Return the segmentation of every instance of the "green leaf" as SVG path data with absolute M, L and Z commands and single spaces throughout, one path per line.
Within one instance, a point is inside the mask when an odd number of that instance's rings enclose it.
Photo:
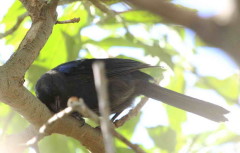
M 182 123 L 186 121 L 186 112 L 182 110 L 168 105 L 166 108 L 167 108 L 167 112 L 170 124 L 171 127 L 178 132 L 181 132 L 181 127 Z M 171 89 L 172 90 L 180 93 L 184 93 L 185 85 L 184 74 L 183 76 L 184 71 L 183 69 L 177 66 L 176 66 L 174 70 L 174 77 L 172 77 L 170 83 L 167 88 Z
M 79 33 L 75 33 L 77 34 L 74 36 L 72 36 L 67 33 L 63 31 L 62 30 L 63 37 L 65 40 L 67 54 L 67 61 L 69 61 L 76 60 L 76 59 L 78 56 L 78 54 L 80 50 L 82 47 L 82 45 Z
M 65 42 L 64 38 L 61 31 L 60 27 L 56 27 L 50 38 L 49 37 L 48 41 L 44 47 L 41 51 L 39 56 L 38 56 L 37 60 L 35 60 L 34 64 L 42 66 L 48 68 L 46 69 L 50 69 L 58 65 L 67 61 L 67 54 Z
M 23 6 L 20 1 L 15 1 L 12 6 L 11 6 L 1 22 L 1 24 L 4 24 L 5 26 L 5 31 L 9 30 L 10 29 L 16 24 L 17 20 L 18 17 L 26 12 L 26 10 Z M 23 26 L 26 22 L 27 20 L 28 22 L 30 18 L 28 16 L 21 24 L 16 31 L 15 30 L 12 34 L 5 37 L 6 41 L 6 44 L 9 44 L 14 46 L 16 50 L 20 42 L 24 37 L 28 29 Z
M 195 38 L 195 42 L 194 40 L 196 48 L 198 47 L 207 46 L 207 45 L 204 41 L 199 38 L 200 37 L 196 35 Z
M 117 128 L 117 131 L 120 133 L 129 140 L 131 139 L 134 133 L 136 127 L 141 115 L 141 113 L 139 113 L 138 116 L 131 118 L 132 119 L 128 121 L 121 127 Z M 120 141 L 116 141 L 116 146 L 120 147 L 124 147 L 127 146 Z
M 7 105 L 1 102 L 0 103 L 0 111 L 1 109 L 0 114 L 0 118 L 2 118 L 9 114 L 10 110 L 11 112 L 10 106 Z
M 147 129 L 149 135 L 152 139 L 153 140 L 155 145 L 168 152 L 169 153 L 171 153 L 175 151 L 176 145 L 177 144 L 176 137 L 176 132 L 172 129 L 168 127 L 159 126 L 157 127 L 151 128 L 147 128 Z
M 14 24 L 15 26 L 16 20 L 17 22 L 17 17 L 21 15 L 26 12 L 26 9 L 25 9 L 20 1 L 15 1 L 11 7 L 9 9 L 7 13 L 4 17 L 2 21 L 0 23 L 2 24 L 3 22 L 6 26 L 6 29 L 8 29 L 12 27 Z
M 237 136 L 237 134 L 230 131 L 226 131 L 226 129 L 223 129 L 219 131 L 214 133 L 214 134 L 218 135 L 218 139 L 217 138 L 213 145 L 219 146 L 220 145 L 231 143 L 236 143 L 240 141 L 240 138 L 238 134 Z M 220 138 L 219 136 L 220 134 L 221 136 Z
M 12 125 L 7 128 L 7 133 L 10 134 L 14 133 L 18 133 L 22 131 L 29 126 L 29 122 L 26 121 L 21 115 L 16 112 L 12 110 L 11 111 L 10 113 L 9 111 L 8 118 L 10 114 L 11 115 L 13 116 L 12 119 L 7 122 L 6 123 L 10 125 Z
M 84 43 L 89 43 L 94 45 L 99 46 L 105 50 L 107 50 L 111 47 L 116 46 L 133 47 L 140 48 L 143 46 L 138 44 L 137 44 L 130 41 L 122 37 L 109 37 L 100 41 L 89 40 Z
M 150 55 L 159 57 L 160 60 L 165 62 L 170 68 L 173 68 L 174 65 L 172 61 L 172 57 L 170 53 L 171 52 L 169 52 L 166 50 L 162 48 L 158 45 L 155 45 L 151 46 L 145 45 L 144 47 L 146 55 Z
M 117 153 L 136 153 L 131 149 L 127 148 L 117 147 L 116 150 Z
M 128 11 L 121 14 L 124 19 L 129 22 L 135 22 L 137 23 L 142 22 L 147 23 L 145 22 L 156 23 L 161 22 L 161 18 L 158 16 L 147 11 L 137 10 L 135 11 Z
M 107 4 L 114 4 L 122 1 L 120 0 L 100 0 L 103 2 Z
M 60 153 L 75 153 L 76 151 L 76 149 L 83 150 L 83 152 L 87 152 L 87 150 L 78 143 L 77 140 L 73 139 L 74 138 L 67 137 L 63 135 L 53 134 L 53 135 L 46 137 L 39 142 L 39 146 L 40 152 L 47 153 L 55 153 L 53 152 Z
M 40 78 L 41 75 L 45 73 L 45 72 L 49 70 L 48 68 L 44 67 L 39 65 L 33 64 L 29 69 L 27 72 L 26 77 L 29 82 L 29 84 L 28 88 L 32 91 L 34 91 L 34 86 L 39 78 Z
M 13 49 L 16 50 L 20 44 L 22 39 L 23 39 L 29 29 L 24 27 L 23 24 L 30 21 L 28 21 L 29 18 L 29 16 L 27 20 L 26 18 L 20 27 L 19 25 L 19 28 L 11 34 L 6 37 L 5 36 L 6 42 L 6 44 L 11 45 L 15 48 Z
M 201 88 L 208 89 L 213 89 L 219 94 L 225 98 L 229 104 L 233 104 L 238 103 L 239 91 L 240 91 L 239 86 L 239 78 L 238 74 L 235 74 L 222 80 L 214 77 L 208 76 L 199 78 L 199 79 L 195 85 Z

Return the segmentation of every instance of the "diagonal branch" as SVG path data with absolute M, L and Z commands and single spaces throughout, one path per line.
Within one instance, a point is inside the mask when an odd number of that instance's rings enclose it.
M 87 107 L 85 103 L 84 103 L 82 99 L 79 99 L 75 97 L 71 97 L 68 102 L 68 105 L 69 103 L 70 107 L 74 107 L 74 110 L 77 111 L 84 116 L 88 117 L 94 121 L 94 122 L 99 123 L 100 123 L 100 119 L 97 114 Z M 134 144 L 133 144 L 127 139 L 116 131 L 115 130 L 113 124 L 110 124 L 109 131 L 107 132 L 109 132 L 117 138 L 127 145 L 134 151 L 137 153 L 145 153 L 138 145 Z M 103 151 L 99 149 L 98 149 L 97 153 L 100 152 L 102 153 Z M 98 137 L 98 142 L 102 142 L 102 138 L 101 141 Z M 83 127 L 87 125 L 86 123 Z M 98 131 L 99 133 L 99 130 L 95 130 Z M 102 127 L 102 124 L 101 125 Z
M 111 16 L 115 16 L 116 14 L 116 12 L 108 8 L 105 4 L 98 0 L 89 0 L 89 1 L 103 12 L 104 12 Z
M 205 42 L 209 44 L 223 49 L 240 65 L 240 53 L 238 50 L 240 47 L 240 41 L 239 37 L 240 33 L 239 27 L 240 23 L 239 13 L 233 10 L 233 14 L 229 16 L 228 22 L 224 23 L 219 21 L 217 17 L 207 19 L 199 17 L 195 12 L 178 6 L 168 1 L 164 0 L 126 0 L 134 5 L 147 10 L 154 13 L 175 24 L 181 25 L 189 28 L 195 31 Z
M 187 27 L 191 27 L 193 23 L 197 20 L 201 20 L 201 19 L 196 13 L 191 10 L 186 10 L 188 9 L 181 8 L 173 4 L 168 1 L 164 0 L 126 0 L 129 2 L 139 7 L 147 10 L 153 13 L 157 14 L 174 23 L 182 25 Z
M 58 0 L 53 0 L 48 3 L 38 0 L 20 0 L 26 8 L 32 20 L 32 25 L 30 29 L 27 33 L 25 37 L 22 41 L 17 50 L 3 66 L 0 66 L 0 100 L 10 106 L 16 111 L 23 116 L 26 120 L 30 122 L 35 130 L 42 126 L 52 115 L 48 108 L 42 103 L 29 91 L 23 86 L 23 78 L 25 73 L 37 56 L 49 37 L 56 22 L 56 9 Z M 67 117 L 59 120 L 47 129 L 46 134 L 58 133 L 72 137 L 78 140 L 91 151 L 97 153 L 102 150 L 103 146 L 99 141 L 102 137 L 99 131 L 87 125 L 81 126 L 80 127 L 79 122 L 71 117 Z M 7 146 L 13 148 L 18 147 L 19 143 L 25 143 L 25 139 L 21 139 L 24 137 L 20 137 L 19 141 L 11 146 L 9 145 Z
M 52 115 L 48 108 L 42 103 L 29 91 L 23 86 L 24 79 L 23 78 L 27 70 L 36 58 L 49 37 L 56 22 L 56 9 L 58 0 L 53 0 L 48 3 L 42 0 L 21 0 L 22 4 L 24 5 L 28 12 L 28 13 L 32 20 L 32 24 L 30 28 L 25 37 L 20 44 L 17 50 L 3 66 L 0 66 L 0 100 L 10 106 L 16 111 L 23 116 L 26 120 L 30 122 L 35 130 L 42 126 Z M 49 127 L 47 129 L 46 134 L 58 133 L 72 137 L 78 140 L 91 151 L 97 153 L 104 147 L 99 141 L 102 137 L 99 131 L 91 127 L 86 124 L 84 126 L 80 126 L 78 121 L 70 117 L 66 117 L 65 119 L 61 119 Z M 24 143 L 25 139 L 21 139 L 12 146 L 7 146 L 13 148 L 19 145 L 20 142 Z
M 0 35 L 0 39 L 5 37 L 11 34 L 17 30 L 20 25 L 23 21 L 28 15 L 29 14 L 25 13 L 21 15 L 20 15 L 17 20 L 16 24 L 10 29 L 4 33 L 1 33 Z
M 141 100 L 137 105 L 137 106 L 132 109 L 125 115 L 119 119 L 114 122 L 115 128 L 118 128 L 122 126 L 122 125 L 133 117 L 138 115 L 138 114 L 142 108 L 146 103 L 148 101 L 148 97 L 145 97 L 141 99 Z
M 55 9 L 57 6 L 57 0 L 52 1 L 49 4 L 43 3 L 39 1 L 29 1 L 21 0 L 23 4 L 26 8 L 32 20 L 32 25 L 30 29 L 27 33 L 25 37 L 22 41 L 17 50 L 10 58 L 5 65 L 6 69 L 10 71 L 9 74 L 19 79 L 22 78 L 27 70 L 36 58 L 38 55 L 40 51 L 48 39 L 52 31 L 53 27 L 56 22 L 56 13 Z
M 27 11 L 26 13 L 23 14 L 18 17 L 17 20 L 16 24 L 10 29 L 7 31 L 3 33 L 0 33 L 0 39 L 1 39 L 15 32 L 19 27 L 23 21 L 28 15 Z M 61 0 L 58 5 L 62 5 L 71 3 L 79 1 L 82 1 L 80 0 Z M 74 18 L 71 23 L 79 22 L 79 19 L 78 18 Z M 68 21 L 59 21 L 56 23 L 61 24 L 63 24 Z

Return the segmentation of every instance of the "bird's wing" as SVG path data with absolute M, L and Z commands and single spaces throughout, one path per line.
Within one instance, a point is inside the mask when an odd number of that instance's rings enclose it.
M 80 75 L 87 75 L 92 76 L 93 73 L 92 68 L 92 64 L 97 61 L 103 61 L 105 64 L 106 72 L 108 77 L 115 77 L 121 75 L 127 74 L 134 71 L 145 68 L 154 67 L 147 64 L 136 61 L 131 60 L 127 59 L 107 58 L 105 59 L 88 59 L 78 60 L 70 62 L 65 63 L 55 68 L 54 69 L 63 73 L 67 75 L 75 76 Z

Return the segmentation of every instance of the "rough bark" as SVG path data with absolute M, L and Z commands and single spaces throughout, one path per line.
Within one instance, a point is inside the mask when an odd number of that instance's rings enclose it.
M 36 0 L 20 0 L 28 12 L 32 20 L 32 25 L 16 51 L 4 65 L 0 67 L 0 100 L 11 107 L 25 118 L 31 125 L 31 126 L 21 133 L 9 136 L 2 142 L 1 146 L 5 146 L 6 152 L 10 153 L 15 152 L 22 152 L 27 146 L 19 146 L 19 144 L 23 144 L 32 137 L 38 134 L 38 130 L 52 115 L 48 108 L 42 103 L 23 86 L 25 73 L 36 58 L 51 34 L 57 18 L 56 9 L 58 0 L 53 0 L 48 3 L 44 1 Z M 95 153 L 102 153 L 104 149 L 100 132 L 91 127 L 86 124 L 81 127 L 78 121 L 69 117 L 63 117 L 47 128 L 46 135 L 49 135 L 53 133 L 57 133 L 73 137 L 78 140 L 91 151 Z

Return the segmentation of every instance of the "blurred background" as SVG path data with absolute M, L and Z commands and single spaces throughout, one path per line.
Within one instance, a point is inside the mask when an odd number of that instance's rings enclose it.
M 181 26 L 172 24 L 155 15 L 143 10 L 132 10 L 127 4 L 117 1 L 106 1 L 106 3 L 112 10 L 117 11 L 119 15 L 112 17 L 102 12 L 87 1 L 79 1 L 73 3 L 62 5 L 58 7 L 58 20 L 65 20 L 80 17 L 80 23 L 70 24 L 56 25 L 47 43 L 42 50 L 39 56 L 28 71 L 25 77 L 25 86 L 34 94 L 34 85 L 41 75 L 47 71 L 62 63 L 73 60 L 87 58 L 109 58 L 113 57 L 133 59 L 153 65 L 159 65 L 163 68 L 158 68 L 143 70 L 155 78 L 163 86 L 167 88 L 178 92 L 223 106 L 232 112 L 226 116 L 230 119 L 225 123 L 216 123 L 192 114 L 150 99 L 138 116 L 127 122 L 124 126 L 117 130 L 134 143 L 140 144 L 146 152 L 153 153 L 233 153 L 240 152 L 240 111 L 238 99 L 239 99 L 239 71 L 237 66 L 231 58 L 224 52 L 220 49 L 212 47 L 200 40 L 194 32 Z M 39 143 L 40 153 L 83 153 L 87 152 L 85 148 L 81 146 L 77 140 L 61 135 L 56 134 L 43 138 Z M 217 15 L 229 7 L 229 0 L 177 0 L 172 2 L 197 12 L 199 16 L 206 18 Z M 8 106 L 0 102 L 0 139 L 6 135 L 19 132 L 28 127 L 28 122 Z M 0 40 L 0 65 L 5 63 L 16 49 L 31 25 L 31 20 L 26 16 L 16 31 Z M 9 0 L 7 1 L 0 1 L 0 33 L 3 33 L 15 25 L 19 16 L 23 15 L 26 11 L 18 0 Z M 120 142 L 116 140 L 117 153 L 130 153 L 133 151 Z M 35 151 L 31 148 L 25 152 L 34 153 Z M 141 97 L 135 100 L 139 102 Z

